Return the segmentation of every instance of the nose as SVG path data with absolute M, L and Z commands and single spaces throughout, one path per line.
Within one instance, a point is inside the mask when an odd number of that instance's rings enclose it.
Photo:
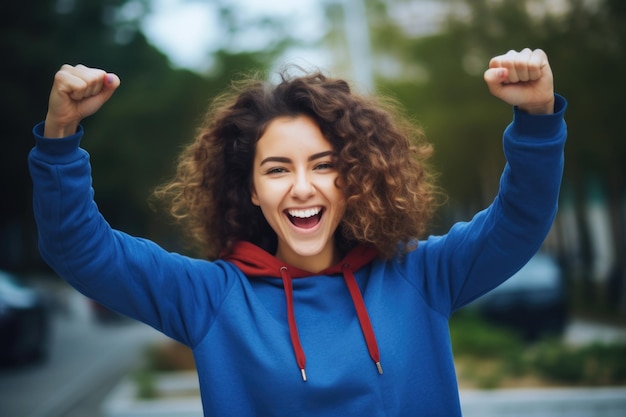
M 305 200 L 309 198 L 315 194 L 315 187 L 311 180 L 311 179 L 307 172 L 298 172 L 294 177 L 294 182 L 292 186 L 291 193 L 291 197 L 301 200 Z

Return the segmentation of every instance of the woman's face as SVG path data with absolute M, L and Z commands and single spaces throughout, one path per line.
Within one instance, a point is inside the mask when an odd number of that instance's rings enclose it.
M 337 172 L 334 166 L 333 149 L 329 141 L 323 136 L 319 127 L 312 119 L 306 116 L 280 117 L 271 121 L 262 137 L 257 141 L 253 167 L 252 203 L 260 207 L 266 219 L 279 238 L 276 257 L 294 266 L 313 272 L 321 271 L 339 260 L 333 236 L 341 220 L 345 210 L 345 199 L 341 190 L 336 186 Z

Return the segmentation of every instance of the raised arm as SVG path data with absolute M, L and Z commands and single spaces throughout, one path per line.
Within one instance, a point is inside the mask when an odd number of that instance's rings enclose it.
M 79 146 L 85 131 L 79 125 L 82 119 L 95 113 L 112 95 L 121 82 L 116 75 L 80 65 L 75 67 L 64 65 L 55 75 L 45 123 L 39 123 L 33 130 L 35 145 L 29 155 L 29 166 L 33 182 L 33 208 L 38 229 L 39 247 L 42 258 L 62 277 L 82 293 L 119 312 L 147 323 L 179 341 L 192 345 L 203 337 L 233 280 L 228 280 L 220 265 L 167 252 L 152 241 L 131 236 L 112 228 L 100 213 L 94 199 L 91 178 L 90 155 Z
M 525 49 L 520 52 L 512 51 L 493 58 L 484 74 L 484 78 L 491 93 L 513 107 L 513 122 L 504 130 L 503 147 L 507 162 L 502 173 L 498 195 L 489 207 L 477 213 L 471 221 L 456 223 L 446 235 L 432 237 L 418 247 L 418 255 L 411 258 L 416 264 L 407 263 L 408 270 L 423 271 L 425 293 L 434 308 L 447 315 L 500 284 L 518 270 L 540 247 L 550 229 L 556 214 L 564 160 L 564 148 L 567 132 L 564 116 L 568 101 L 554 93 L 553 76 L 545 52 L 538 50 Z

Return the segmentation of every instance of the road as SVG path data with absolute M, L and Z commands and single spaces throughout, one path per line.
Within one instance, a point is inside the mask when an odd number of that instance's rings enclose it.
M 14 369 L 0 369 L 0 417 L 97 417 L 101 415 L 99 410 L 101 402 L 123 375 L 142 365 L 142 353 L 148 345 L 166 339 L 162 335 L 145 325 L 126 320 L 121 320 L 109 323 L 100 323 L 94 320 L 83 297 L 74 292 L 69 310 L 64 314 L 54 314 L 52 337 L 49 359 L 43 363 Z

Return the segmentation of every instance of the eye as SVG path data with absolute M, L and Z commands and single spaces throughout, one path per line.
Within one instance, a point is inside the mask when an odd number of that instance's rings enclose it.
M 323 162 L 318 164 L 313 168 L 316 170 L 330 170 L 334 169 L 334 165 L 330 162 Z
M 288 171 L 284 168 L 280 167 L 272 167 L 274 168 L 270 168 L 264 172 L 269 175 L 275 174 L 279 174 L 287 172 Z

